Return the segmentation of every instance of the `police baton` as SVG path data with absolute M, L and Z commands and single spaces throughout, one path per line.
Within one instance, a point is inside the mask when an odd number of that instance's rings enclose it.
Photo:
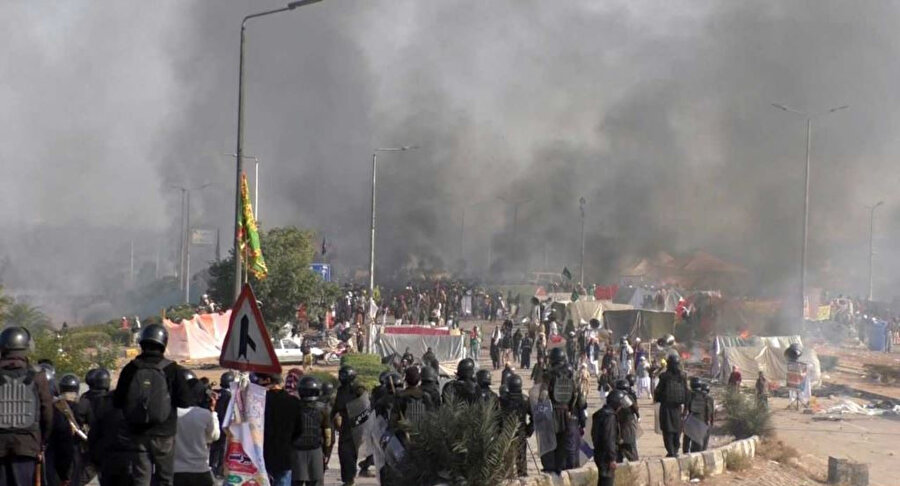
M 523 440 L 525 440 L 526 448 L 527 448 L 535 466 L 537 470 L 537 471 L 541 471 L 541 468 L 536 459 L 532 449 L 529 444 L 527 438 Z

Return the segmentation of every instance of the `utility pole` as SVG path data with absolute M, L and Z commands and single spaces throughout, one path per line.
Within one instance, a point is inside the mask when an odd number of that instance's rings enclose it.
M 133 286 L 134 282 L 134 243 L 133 238 L 130 243 L 130 282 Z
M 586 199 L 582 196 L 579 201 L 580 206 L 581 224 L 581 246 L 580 269 L 580 284 L 583 289 L 584 287 L 584 267 L 585 245 L 585 209 Z
M 874 247 L 873 243 L 874 225 L 874 220 L 875 210 L 885 203 L 882 200 L 873 205 L 870 209 L 869 241 L 868 264 L 868 301 L 872 302 L 874 300 L 873 291 L 873 269 Z

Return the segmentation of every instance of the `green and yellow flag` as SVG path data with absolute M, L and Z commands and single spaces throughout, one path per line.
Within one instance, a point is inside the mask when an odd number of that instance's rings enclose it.
M 247 270 L 251 273 L 258 279 L 264 279 L 268 272 L 264 258 L 261 250 L 260 241 L 257 224 L 255 220 L 249 195 L 249 188 L 246 174 L 242 174 L 241 185 L 241 223 L 239 229 L 240 242 L 241 242 L 240 248 Z

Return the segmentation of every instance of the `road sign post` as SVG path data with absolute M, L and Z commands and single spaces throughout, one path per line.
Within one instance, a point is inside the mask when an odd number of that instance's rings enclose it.
M 220 356 L 219 362 L 222 367 L 243 371 L 271 374 L 281 373 L 282 369 L 275 352 L 254 294 L 249 284 L 244 284 L 239 297 L 232 308 L 228 331 L 225 337 Z

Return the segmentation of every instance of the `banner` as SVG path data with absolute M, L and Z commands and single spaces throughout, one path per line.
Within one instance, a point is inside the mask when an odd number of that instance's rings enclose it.
M 232 387 L 232 399 L 226 413 L 227 440 L 225 462 L 225 484 L 229 486 L 269 486 L 269 481 L 265 466 L 263 451 L 266 388 L 250 383 L 242 390 L 237 382 Z

